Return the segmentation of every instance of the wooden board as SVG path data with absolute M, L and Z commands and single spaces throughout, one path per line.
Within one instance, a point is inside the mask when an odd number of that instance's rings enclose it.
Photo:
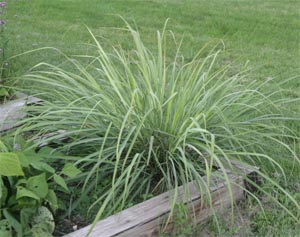
M 171 210 L 170 205 L 170 200 L 172 200 L 172 195 L 169 191 L 148 200 L 98 222 L 88 236 L 92 237 L 129 236 L 157 236 L 161 228 L 161 226 L 169 215 Z M 212 202 L 213 209 L 209 204 L 204 204 L 199 192 L 194 183 L 189 183 L 189 198 L 186 199 L 185 190 L 182 186 L 178 188 L 179 194 L 178 201 L 188 206 L 190 216 L 196 218 L 190 218 L 197 223 L 201 223 L 208 219 L 212 214 L 212 210 L 222 212 L 232 205 L 232 200 L 236 202 L 243 199 L 244 195 L 245 179 L 241 176 L 234 175 L 227 170 L 227 174 L 230 182 L 238 185 L 231 185 L 231 192 L 229 192 L 225 181 L 218 178 L 212 178 L 211 184 L 209 188 Z M 64 236 L 67 237 L 82 237 L 87 235 L 91 228 L 91 225 Z M 255 173 L 255 169 L 251 169 L 248 167 L 240 171 L 246 175 L 250 175 Z M 174 222 L 172 220 L 164 227 L 167 232 L 172 231 Z M 222 175 L 221 171 L 217 171 L 221 177 Z M 231 197 L 230 193 L 234 195 Z
M 8 130 L 18 126 L 21 125 L 17 122 L 26 116 L 26 114 L 23 109 L 26 105 L 40 102 L 41 100 L 35 97 L 29 96 L 22 94 L 20 94 L 19 98 L 8 102 L 2 105 L 0 105 L 0 133 Z

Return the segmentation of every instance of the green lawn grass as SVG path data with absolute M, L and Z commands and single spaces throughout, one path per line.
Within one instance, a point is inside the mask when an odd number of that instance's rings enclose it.
M 53 46 L 69 54 L 77 54 L 86 48 L 82 45 L 92 40 L 86 29 L 86 25 L 96 34 L 110 36 L 125 45 L 127 44 L 128 36 L 119 31 L 113 30 L 109 27 L 123 27 L 125 23 L 116 15 L 121 15 L 127 20 L 136 23 L 143 35 L 144 40 L 151 45 L 155 43 L 155 33 L 157 29 L 161 29 L 165 20 L 170 17 L 169 29 L 176 33 L 178 37 L 184 37 L 183 51 L 187 57 L 192 55 L 205 43 L 211 40 L 224 40 L 226 47 L 226 53 L 229 61 L 239 59 L 243 62 L 250 60 L 251 66 L 257 70 L 253 76 L 257 79 L 265 79 L 271 77 L 285 78 L 290 75 L 299 74 L 300 62 L 299 57 L 300 52 L 299 43 L 300 29 L 299 12 L 300 2 L 291 0 L 284 1 L 234 0 L 227 1 L 217 0 L 184 0 L 135 1 L 131 0 L 123 1 L 98 0 L 80 1 L 76 0 L 62 1 L 57 0 L 53 1 L 26 0 L 16 1 L 12 0 L 9 5 L 10 20 L 7 27 L 13 36 L 11 42 L 15 54 L 28 50 L 45 46 Z M 40 55 L 35 58 L 23 61 L 22 67 L 43 59 L 50 58 L 46 53 L 44 57 Z
M 90 0 L 86 1 L 72 0 L 65 1 L 57 0 L 48 1 L 36 0 L 11 0 L 8 4 L 9 21 L 6 25 L 10 38 L 8 49 L 10 55 L 16 55 L 26 51 L 48 46 L 56 47 L 68 55 L 84 54 L 89 48 L 86 44 L 93 41 L 87 30 L 86 25 L 97 35 L 108 37 L 110 41 L 121 44 L 130 50 L 129 35 L 115 28 L 124 27 L 124 23 L 118 15 L 122 16 L 131 23 L 135 23 L 142 34 L 143 39 L 150 48 L 155 46 L 155 32 L 163 27 L 165 20 L 169 17 L 168 29 L 174 32 L 178 40 L 183 37 L 182 50 L 186 58 L 189 58 L 208 41 L 217 42 L 223 40 L 226 47 L 223 54 L 224 63 L 236 61 L 236 65 L 243 65 L 248 59 L 251 70 L 251 79 L 256 80 L 274 79 L 277 83 L 290 77 L 300 75 L 300 10 L 300 2 L 291 0 L 282 1 L 272 0 L 265 1 L 253 0 L 156 0 L 149 1 L 117 0 Z M 10 74 L 16 76 L 21 74 L 36 63 L 41 61 L 54 62 L 59 62 L 60 58 L 54 50 L 48 50 L 18 57 L 10 61 Z M 262 232 L 267 228 L 265 222 L 258 222 L 256 233 L 273 234 L 280 229 L 297 228 L 290 222 L 283 223 L 284 218 L 273 219 L 269 232 Z M 296 98 L 300 96 L 300 78 L 283 86 L 290 90 L 288 95 Z M 294 188 L 300 178 L 300 174 L 290 177 L 288 187 L 294 195 L 298 195 L 300 188 Z M 300 135 L 300 122 L 295 122 L 290 125 L 295 133 Z M 300 111 L 299 104 L 295 103 L 291 108 L 296 111 Z M 285 165 L 290 169 L 290 164 Z M 253 221 L 257 220 L 254 216 Z

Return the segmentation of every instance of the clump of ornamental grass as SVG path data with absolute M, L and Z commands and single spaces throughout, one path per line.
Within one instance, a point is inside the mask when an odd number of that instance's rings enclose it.
M 98 198 L 91 209 L 96 205 L 100 206 L 96 220 L 119 210 L 141 198 L 169 190 L 175 189 L 171 205 L 175 206 L 177 195 L 176 186 L 185 185 L 193 179 L 203 194 L 207 193 L 210 180 L 215 176 L 214 167 L 219 166 L 222 174 L 217 177 L 226 181 L 230 193 L 232 184 L 225 173 L 225 168 L 237 172 L 230 164 L 233 160 L 263 167 L 258 172 L 262 179 L 275 185 L 292 200 L 292 196 L 287 192 L 268 175 L 267 167 L 282 174 L 284 180 L 285 174 L 275 150 L 279 149 L 285 153 L 284 159 L 299 164 L 299 159 L 288 143 L 298 139 L 285 125 L 285 121 L 291 119 L 284 114 L 283 109 L 289 101 L 280 97 L 280 91 L 269 91 L 268 82 L 259 82 L 247 78 L 247 74 L 243 71 L 235 74 L 229 73 L 230 66 L 217 66 L 219 51 L 215 48 L 208 52 L 207 46 L 197 52 L 192 60 L 186 61 L 180 52 L 180 46 L 171 48 L 175 58 L 168 57 L 167 47 L 173 36 L 165 31 L 157 32 L 157 51 L 151 52 L 143 43 L 138 32 L 127 25 L 127 29 L 133 37 L 134 49 L 128 51 L 119 46 L 114 46 L 108 51 L 102 47 L 101 42 L 91 33 L 95 43 L 96 56 L 82 56 L 77 59 L 69 59 L 69 67 L 64 67 L 41 63 L 32 68 L 30 72 L 22 77 L 29 92 L 45 100 L 41 105 L 28 108 L 32 116 L 26 119 L 22 131 L 36 131 L 38 136 L 59 131 L 65 132 L 45 137 L 40 142 L 56 142 L 66 138 L 64 142 L 60 142 L 59 149 L 72 157 L 76 166 L 82 170 L 80 176 L 71 181 L 81 184 L 82 192 L 86 194 L 92 193 Z M 296 221 L 297 215 L 278 202 Z M 293 201 L 294 208 L 300 209 L 299 203 Z

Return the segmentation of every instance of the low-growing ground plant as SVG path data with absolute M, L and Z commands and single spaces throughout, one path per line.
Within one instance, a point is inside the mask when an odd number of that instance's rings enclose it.
M 48 164 L 55 163 L 48 157 L 52 153 L 50 148 L 46 152 L 41 150 L 38 154 L 33 149 L 26 149 L 29 147 L 23 139 L 9 136 L 0 141 L 0 236 L 3 237 L 29 237 L 52 236 L 55 226 L 54 217 L 53 217 L 59 206 L 57 195 L 58 192 L 68 192 L 69 190 L 64 180 L 64 177 L 72 177 L 80 172 L 72 164 L 67 163 L 58 171 Z
M 54 142 L 67 137 L 67 142 L 60 144 L 59 150 L 69 155 L 78 157 L 73 161 L 83 172 L 76 183 L 81 185 L 83 195 L 93 194 L 99 198 L 90 207 L 91 211 L 95 205 L 101 206 L 94 219 L 97 220 L 122 209 L 142 195 L 147 196 L 174 189 L 172 206 L 176 207 L 177 187 L 194 180 L 201 193 L 206 193 L 214 173 L 214 166 L 219 166 L 223 174 L 220 178 L 228 183 L 228 192 L 232 194 L 231 185 L 224 168 L 237 172 L 230 163 L 234 161 L 243 162 L 261 167 L 259 174 L 264 182 L 269 182 L 284 193 L 291 205 L 287 207 L 259 186 L 262 193 L 266 194 L 296 222 L 300 219 L 290 209 L 300 209 L 299 203 L 268 174 L 277 171 L 285 181 L 285 172 L 281 161 L 299 163 L 299 157 L 290 144 L 298 142 L 299 138 L 285 125 L 286 121 L 298 119 L 290 116 L 286 106 L 290 101 L 282 96 L 281 90 L 267 81 L 261 82 L 248 78 L 245 68 L 234 74 L 230 71 L 231 65 L 222 66 L 218 63 L 219 47 L 205 46 L 190 60 L 185 60 L 180 52 L 180 42 L 169 43 L 174 39 L 172 33 L 168 34 L 165 29 L 161 32 L 157 32 L 157 52 L 151 52 L 143 43 L 138 32 L 128 25 L 126 30 L 131 34 L 135 47 L 130 51 L 122 49 L 120 45 L 114 45 L 109 51 L 103 48 L 99 39 L 91 33 L 95 43 L 94 47 L 97 55 L 83 55 L 77 58 L 68 58 L 68 62 L 63 67 L 40 62 L 21 78 L 28 93 L 37 95 L 44 100 L 42 105 L 29 107 L 30 118 L 26 119 L 22 131 L 37 132 L 32 138 L 61 130 L 66 132 L 42 139 L 41 143 Z M 168 48 L 177 53 L 173 59 L 168 58 Z M 80 202 L 80 196 L 73 206 L 74 209 Z M 280 157 L 278 151 L 286 156 Z

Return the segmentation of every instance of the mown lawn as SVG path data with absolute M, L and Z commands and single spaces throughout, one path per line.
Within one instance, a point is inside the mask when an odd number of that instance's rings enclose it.
M 44 1 L 34 0 L 28 1 L 22 0 L 20 1 L 10 1 L 9 6 L 10 21 L 7 26 L 12 35 L 11 45 L 14 49 L 13 53 L 18 53 L 35 48 L 47 46 L 53 46 L 69 54 L 77 54 L 84 51 L 85 47 L 82 45 L 92 40 L 86 29 L 86 25 L 95 33 L 117 41 L 126 46 L 128 40 L 127 35 L 119 31 L 111 29 L 111 27 L 124 27 L 124 22 L 116 15 L 120 15 L 130 22 L 135 22 L 142 33 L 145 41 L 150 44 L 155 44 L 155 31 L 162 28 L 165 20 L 170 17 L 168 29 L 172 30 L 178 38 L 184 37 L 183 50 L 187 57 L 192 55 L 207 42 L 213 40 L 224 40 L 228 60 L 234 60 L 238 59 L 242 62 L 249 60 L 251 65 L 256 71 L 254 75 L 255 79 L 265 79 L 269 77 L 285 78 L 290 75 L 299 74 L 300 63 L 299 58 L 300 15 L 299 11 L 300 3 L 296 1 L 285 1 L 233 0 L 227 1 L 215 0 L 209 1 L 179 0 L 135 1 L 130 0 L 124 1 L 100 1 L 96 0 L 82 1 L 75 0 L 63 1 Z M 26 62 L 27 65 L 37 60 L 43 60 L 39 57 Z M 45 60 L 49 55 L 44 55 Z M 22 63 L 21 68 L 25 67 Z
M 215 43 L 223 41 L 225 45 L 223 56 L 224 63 L 233 63 L 239 66 L 244 65 L 249 59 L 250 75 L 251 80 L 272 80 L 280 82 L 288 78 L 300 75 L 300 2 L 289 0 L 284 1 L 236 0 L 155 0 L 150 1 L 116 0 L 90 0 L 86 1 L 72 0 L 54 0 L 50 1 L 32 0 L 13 0 L 8 3 L 9 21 L 6 25 L 10 38 L 8 50 L 10 55 L 16 55 L 26 51 L 46 47 L 54 47 L 69 55 L 85 54 L 90 48 L 85 44 L 93 42 L 86 28 L 89 27 L 96 35 L 103 36 L 115 44 L 120 44 L 124 47 L 130 49 L 129 35 L 118 29 L 125 26 L 118 14 L 130 22 L 137 25 L 145 42 L 152 48 L 156 43 L 155 38 L 156 30 L 163 28 L 165 20 L 169 17 L 168 29 L 174 32 L 175 36 L 179 40 L 183 37 L 182 50 L 186 58 L 189 58 L 206 43 L 211 41 Z M 249 222 L 253 221 L 252 230 L 247 229 L 246 234 L 254 233 L 263 235 L 267 234 L 271 236 L 280 231 L 298 228 L 270 204 L 270 211 L 267 215 L 275 216 L 270 223 L 263 222 L 259 217 L 255 216 Z M 42 61 L 53 62 L 59 62 L 60 58 L 54 50 L 47 50 L 17 57 L 10 61 L 10 74 L 16 76 L 20 75 L 36 63 Z M 296 98 L 300 98 L 300 78 L 283 85 L 288 91 L 287 95 Z M 296 197 L 300 192 L 298 181 L 300 177 L 294 172 L 286 186 Z M 295 134 L 300 135 L 300 121 L 295 121 L 289 125 Z M 300 111 L 300 106 L 296 102 L 292 106 L 293 111 Z M 230 231 L 224 227 L 224 234 L 231 235 Z M 291 164 L 283 164 L 289 169 Z M 108 40 L 103 39 L 104 46 Z M 300 234 L 296 232 L 291 234 Z

